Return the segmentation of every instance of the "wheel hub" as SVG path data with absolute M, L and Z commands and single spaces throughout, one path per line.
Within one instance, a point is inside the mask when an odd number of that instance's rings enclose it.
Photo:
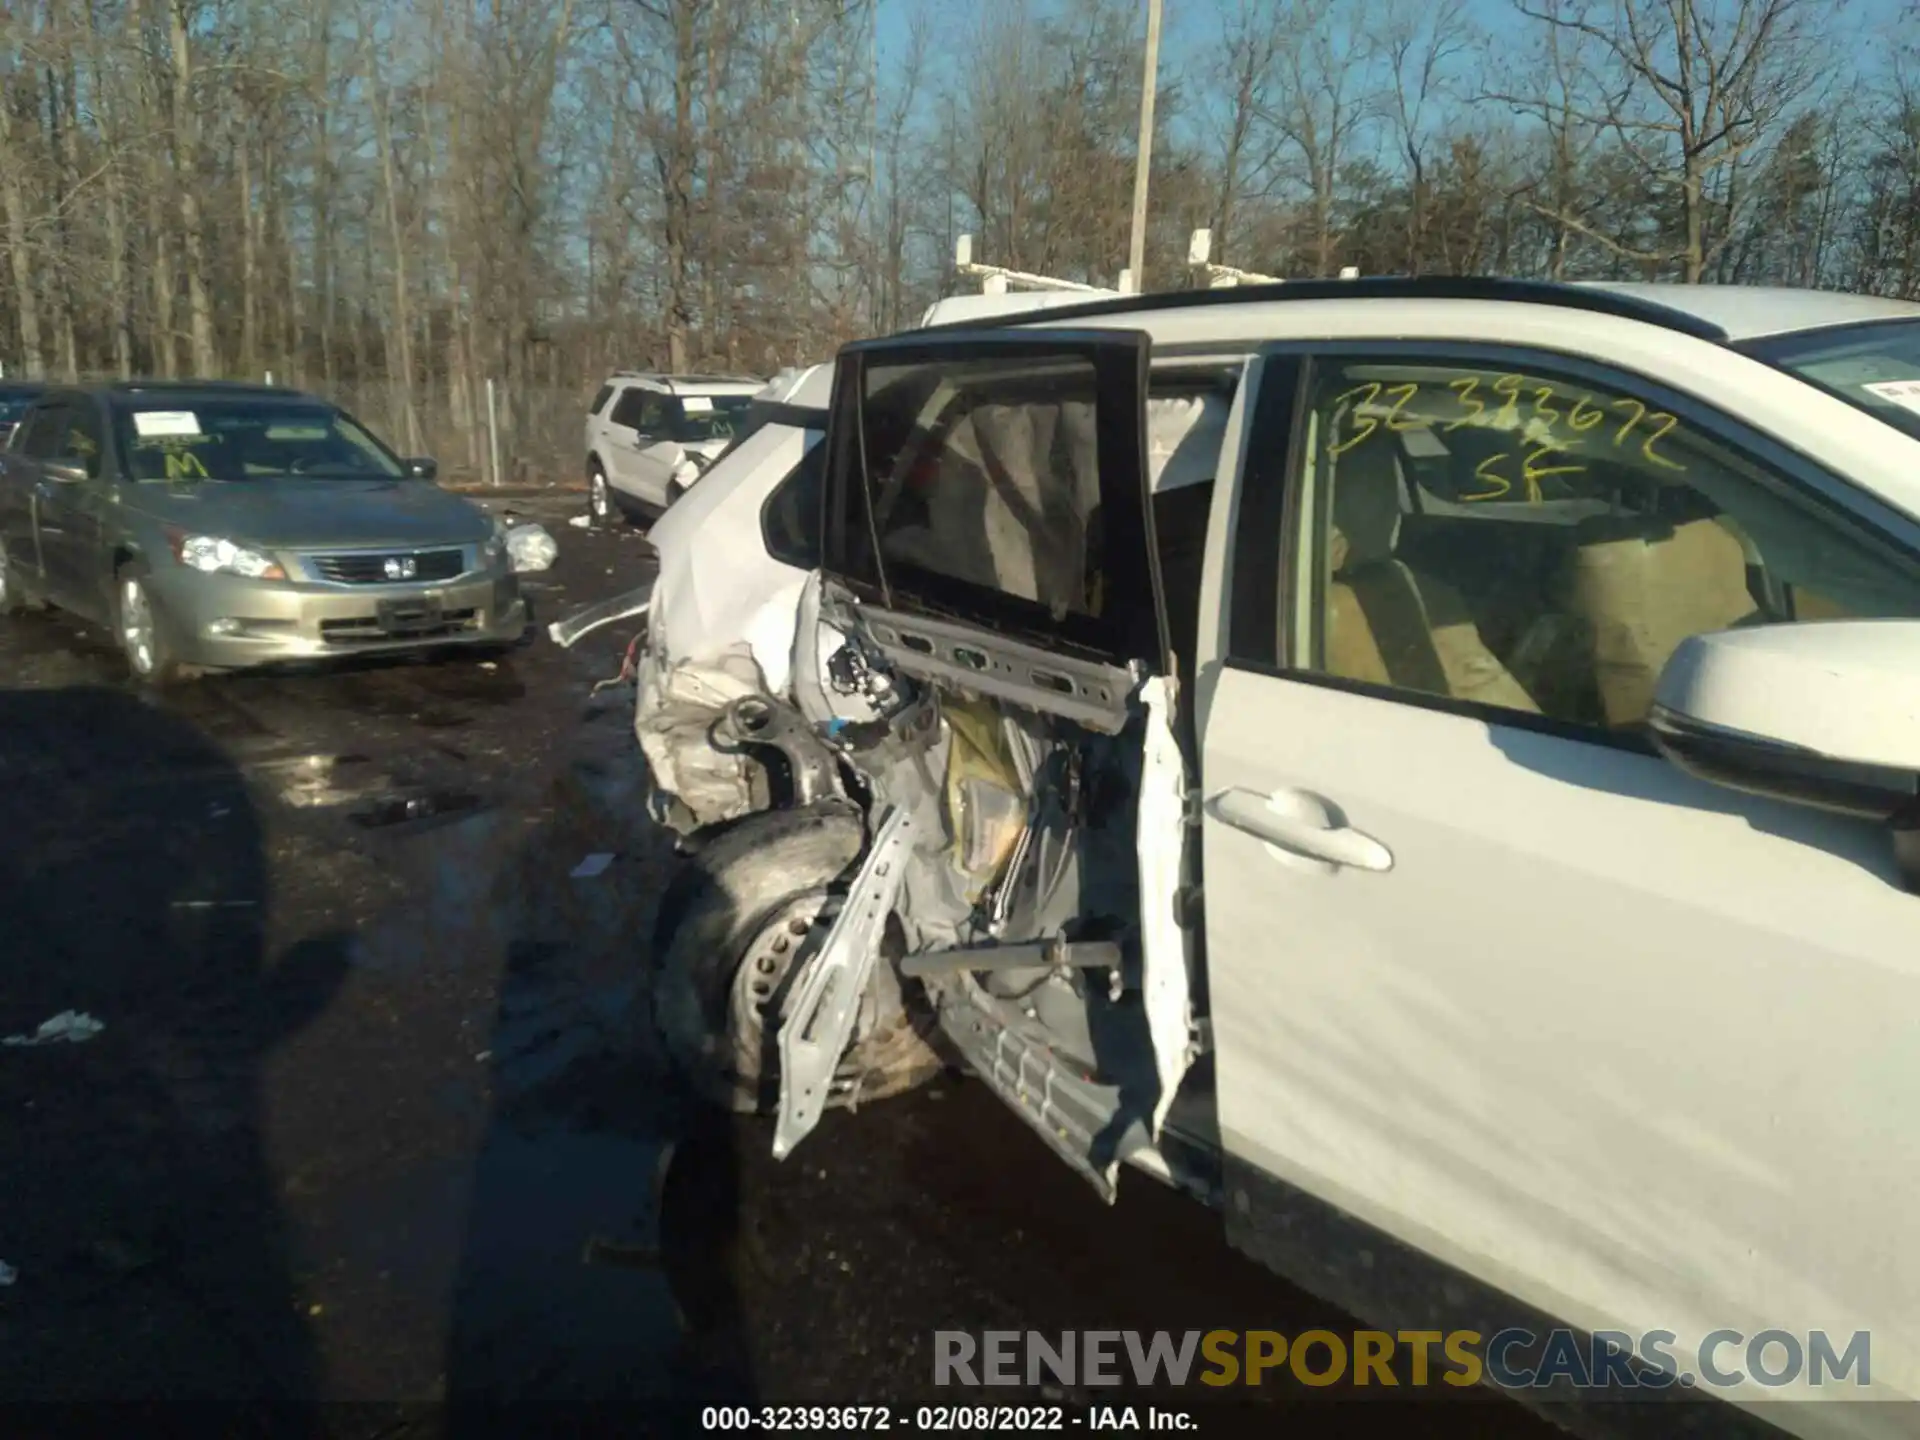
M 820 893 L 795 897 L 772 916 L 746 947 L 732 983 L 735 1033 L 757 1037 L 765 1030 L 768 1016 L 783 1017 L 796 962 L 824 937 L 823 911 L 828 897 Z
M 137 581 L 126 581 L 122 587 L 121 602 L 121 629 L 123 641 L 130 663 L 137 672 L 144 675 L 152 670 L 154 661 L 152 616 L 143 588 Z

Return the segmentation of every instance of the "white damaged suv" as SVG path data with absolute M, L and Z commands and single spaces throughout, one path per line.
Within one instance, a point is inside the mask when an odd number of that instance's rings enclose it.
M 663 907 L 654 1014 L 673 1056 L 715 1100 L 775 1115 L 775 1153 L 790 1154 L 830 1104 L 895 1092 L 957 1058 L 1109 1200 L 1128 1163 L 1218 1208 L 1233 1243 L 1377 1325 L 1423 1330 L 1573 1327 L 1590 1335 L 1676 1337 L 1643 1371 L 1696 1374 L 1714 1332 L 1872 1333 L 1871 1383 L 1846 1396 L 1920 1401 L 1920 1256 L 1902 1240 L 1920 1169 L 1910 1112 L 1920 1070 L 1920 305 L 1810 292 L 1439 279 L 1305 282 L 1116 300 L 860 343 L 798 380 L 658 530 L 662 561 L 637 720 L 662 807 L 692 852 Z M 1908 1406 L 1764 1405 L 1771 1422 L 1805 1436 L 1910 1434 Z M 1716 1389 L 1735 1404 L 1818 1397 L 1805 1378 Z
M 622 371 L 609 378 L 591 402 L 585 424 L 586 470 L 592 514 L 604 520 L 618 511 L 632 518 L 665 510 L 699 479 L 713 459 L 731 443 L 748 404 L 764 382 L 747 377 L 715 375 L 676 375 Z

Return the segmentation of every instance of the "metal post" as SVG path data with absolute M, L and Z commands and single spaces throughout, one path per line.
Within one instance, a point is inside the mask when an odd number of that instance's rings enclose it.
M 497 487 L 501 484 L 500 463 L 496 403 L 496 388 L 494 379 L 490 377 L 486 381 L 491 485 Z
M 1157 79 L 1157 63 L 1161 28 L 1162 0 L 1148 0 L 1148 20 L 1134 192 L 1129 260 L 1129 293 L 1140 293 L 1143 285 L 1145 232 Z

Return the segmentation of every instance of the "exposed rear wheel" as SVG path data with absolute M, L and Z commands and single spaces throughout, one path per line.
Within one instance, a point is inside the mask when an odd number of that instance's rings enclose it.
M 655 953 L 661 957 L 653 994 L 653 1023 L 670 1059 L 704 1099 L 740 1113 L 772 1113 L 779 1099 L 779 1030 L 796 971 L 821 945 L 863 844 L 863 826 L 850 811 L 818 810 L 764 814 L 742 821 L 689 859 L 663 900 Z M 880 1098 L 908 1090 L 935 1075 L 943 1064 L 925 1039 L 923 1020 L 902 992 L 890 966 L 877 966 L 855 1041 L 836 1078 L 835 1104 Z

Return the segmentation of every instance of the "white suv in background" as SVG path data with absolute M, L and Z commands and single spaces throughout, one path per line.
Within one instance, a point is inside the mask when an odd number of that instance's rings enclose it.
M 752 398 L 765 382 L 750 377 L 619 372 L 604 384 L 591 405 L 585 428 L 588 479 L 593 515 L 605 519 L 617 509 L 627 514 L 663 510 L 679 497 L 732 440 Z

